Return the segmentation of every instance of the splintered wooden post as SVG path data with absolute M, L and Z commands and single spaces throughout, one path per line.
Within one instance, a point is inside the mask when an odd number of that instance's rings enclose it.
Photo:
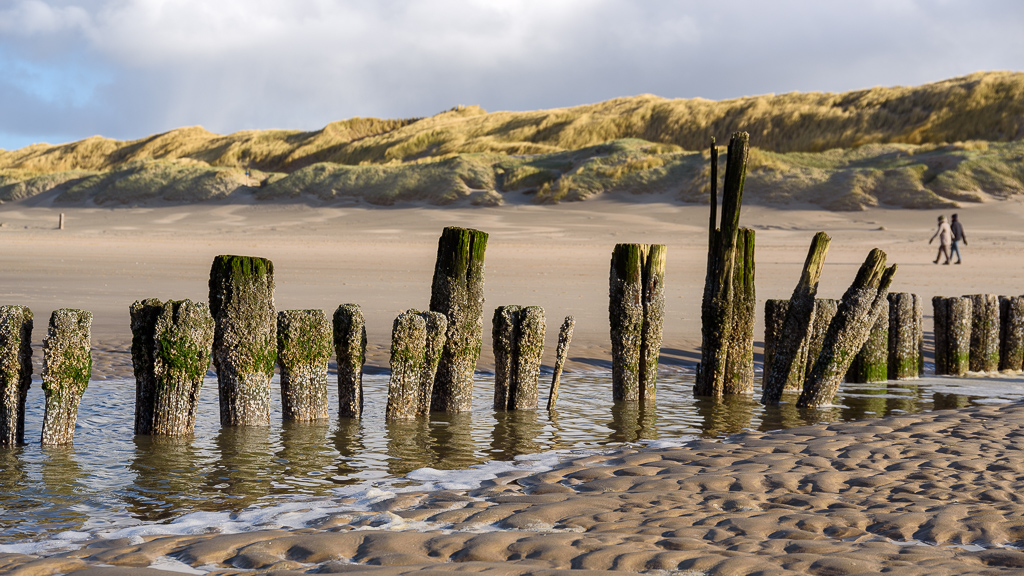
M 777 299 L 769 299 L 765 301 L 764 310 L 763 362 L 762 373 L 762 389 L 767 385 L 768 367 L 773 359 L 776 345 L 781 335 L 782 327 L 789 304 L 789 300 Z
M 643 321 L 641 333 L 639 401 L 654 403 L 656 396 L 657 372 L 663 335 L 665 299 L 664 284 L 667 250 L 665 245 L 653 244 L 648 247 L 643 269 L 643 294 Z
M 887 381 L 888 375 L 889 307 L 888 299 L 879 303 L 877 315 L 874 323 L 870 330 L 868 338 L 861 349 L 857 354 L 846 375 L 846 381 L 853 383 L 870 383 Z
M 224 255 L 215 257 L 212 265 L 209 286 L 210 309 L 215 322 L 213 361 L 218 377 L 221 425 L 226 426 L 249 425 L 265 426 L 270 424 L 270 383 L 273 376 L 277 352 L 277 320 L 274 302 L 274 270 L 271 260 L 254 257 Z
M 766 374 L 761 403 L 767 405 L 774 405 L 778 404 L 795 368 L 800 366 L 800 352 L 814 315 L 815 305 L 815 297 L 822 269 L 831 239 L 825 232 L 818 232 L 812 239 L 800 278 L 787 307 L 780 335 L 774 347 L 771 363 L 765 365 Z
M 567 358 L 568 350 L 573 334 L 575 323 L 574 317 L 570 315 L 565 318 L 560 328 L 558 343 L 556 351 L 556 358 L 547 405 L 549 411 L 555 407 L 558 397 L 560 382 L 560 378 Z
M 437 371 L 446 340 L 447 326 L 447 319 L 442 313 L 426 311 L 418 313 L 424 318 L 426 331 L 425 353 L 423 365 L 419 381 L 418 405 L 416 413 L 421 416 L 429 414 L 431 407 L 432 393 Z
M 748 152 L 748 133 L 740 132 L 732 135 L 728 149 L 726 172 L 724 183 L 720 227 L 715 231 L 714 213 L 710 224 L 708 258 L 701 313 L 702 327 L 701 361 L 694 388 L 694 395 L 701 396 L 721 397 L 724 391 L 724 382 L 727 370 L 728 348 L 732 326 L 734 261 Z
M 870 336 L 870 332 L 877 320 L 883 305 L 887 305 L 887 294 L 897 267 L 885 267 L 886 254 L 877 248 L 870 252 L 850 287 L 844 295 L 826 334 L 821 351 L 816 359 L 811 373 L 797 402 L 797 407 L 817 407 L 830 404 L 855 356 Z
M 0 447 L 11 447 L 24 444 L 25 416 L 26 397 L 31 383 L 32 371 L 32 358 L 31 337 L 33 325 L 33 314 L 28 307 L 12 305 L 0 306 L 0 397 Z
M 426 321 L 417 311 L 409 310 L 399 315 L 395 320 L 393 325 L 390 364 L 391 368 L 385 418 L 389 420 L 412 418 L 416 416 L 419 405 L 420 379 L 426 355 L 427 330 Z
M 431 293 L 430 310 L 444 314 L 448 321 L 446 339 L 438 368 L 432 393 L 431 410 L 457 413 L 471 410 L 474 373 L 482 344 L 484 289 L 484 261 L 488 235 L 478 230 L 453 227 L 446 227 L 439 240 Z
M 802 390 L 804 382 L 809 378 L 815 361 L 820 353 L 829 327 L 838 309 L 839 301 L 835 299 L 824 299 L 815 299 L 813 316 L 802 350 L 803 375 L 799 384 L 795 389 Z
M 1000 329 L 998 296 L 991 294 L 977 294 L 966 296 L 972 303 L 972 321 L 970 343 L 970 355 L 969 366 L 971 371 L 978 372 L 991 372 L 999 370 L 999 337 Z
M 43 352 L 42 385 L 46 398 L 41 441 L 42 445 L 72 445 L 79 403 L 91 376 L 92 364 L 90 342 L 92 312 L 73 309 L 59 309 L 52 312 L 47 336 L 43 341 Z
M 1000 370 L 1021 371 L 1024 367 L 1024 297 L 1015 296 L 1011 297 L 1000 296 Z
M 538 402 L 538 384 L 545 329 L 545 317 L 543 308 L 534 306 L 526 307 L 512 305 L 497 308 L 492 319 L 492 337 L 496 365 L 495 374 L 494 410 L 521 410 L 536 409 Z
M 194 431 L 199 396 L 205 376 L 210 365 L 214 330 L 214 321 L 206 303 L 198 303 L 187 300 L 162 302 L 156 298 L 135 302 L 130 308 L 133 337 L 132 356 L 136 380 L 135 433 L 143 435 L 176 436 L 191 436 Z
M 339 417 L 361 418 L 363 406 L 362 374 L 365 361 L 367 340 L 364 317 L 358 305 L 350 303 L 339 306 L 333 316 L 333 337 L 337 363 L 339 403 Z
M 890 293 L 888 297 L 889 303 L 888 326 L 888 379 L 916 379 L 920 373 L 922 361 L 921 353 L 922 329 L 922 320 L 920 298 L 915 294 L 905 293 Z
M 739 228 L 737 236 L 733 278 L 732 326 L 729 335 L 726 369 L 723 385 L 723 394 L 746 394 L 753 392 L 754 376 L 753 353 L 753 341 L 756 307 L 754 254 L 755 234 L 753 230 L 745 228 Z
M 665 247 L 661 245 L 631 244 L 619 244 L 614 247 L 611 263 L 609 291 L 609 315 L 612 350 L 612 370 L 613 398 L 617 401 L 653 401 L 656 388 L 657 367 L 662 335 L 664 308 L 664 291 Z
M 332 327 L 323 310 L 290 310 L 278 312 L 277 325 L 278 349 L 277 359 L 280 370 L 282 417 L 284 421 L 308 422 L 328 419 L 327 381 L 329 360 L 332 353 Z

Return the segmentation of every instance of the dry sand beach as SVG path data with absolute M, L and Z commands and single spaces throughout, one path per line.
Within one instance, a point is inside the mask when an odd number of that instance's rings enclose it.
M 106 541 L 44 558 L 14 554 L 0 555 L 0 571 L 17 574 L 167 574 L 143 569 L 151 565 L 228 573 L 252 570 L 281 573 L 370 571 L 385 574 L 462 570 L 500 574 L 555 574 L 564 569 L 689 574 L 906 574 L 1021 573 L 1024 556 L 1013 547 L 1024 541 L 1018 438 L 1024 433 L 1024 407 L 1010 404 L 733 436 L 725 442 L 703 440 L 675 449 L 635 449 L 584 458 L 532 477 L 502 476 L 473 491 L 408 494 L 378 503 L 372 514 L 340 514 L 306 529 Z M 0 206 L 0 237 L 5 247 L 0 285 L 5 303 L 28 305 L 35 312 L 37 345 L 51 309 L 71 306 L 93 311 L 94 378 L 130 377 L 128 306 L 145 297 L 206 300 L 210 263 L 217 254 L 259 255 L 275 261 L 277 309 L 318 308 L 333 311 L 340 303 L 358 302 L 367 316 L 370 368 L 387 368 L 391 321 L 406 308 L 426 308 L 437 240 L 444 225 L 470 226 L 488 232 L 485 311 L 504 304 L 543 305 L 548 317 L 546 364 L 552 364 L 558 322 L 571 313 L 577 321 L 568 370 L 603 370 L 609 366 L 607 303 L 609 257 L 615 242 L 663 243 L 668 246 L 663 366 L 667 369 L 690 367 L 699 357 L 699 313 L 706 255 L 707 207 L 650 199 L 608 197 L 550 207 L 519 203 L 493 208 L 418 208 L 312 207 L 299 204 L 214 204 L 125 209 L 52 207 L 44 199 Z M 757 231 L 757 292 L 760 315 L 764 299 L 789 297 L 813 233 L 824 229 L 833 239 L 818 296 L 840 297 L 871 247 L 881 247 L 899 267 L 892 289 L 924 296 L 980 293 L 1019 294 L 1024 283 L 1024 202 L 1008 200 L 970 204 L 958 210 L 969 240 L 963 266 L 934 266 L 935 245 L 928 245 L 939 211 L 873 209 L 861 212 L 826 212 L 809 208 L 745 206 L 740 223 Z M 491 367 L 488 329 L 480 369 Z M 56 230 L 60 212 L 66 214 L 66 229 Z M 925 332 L 930 332 L 930 306 L 925 307 Z

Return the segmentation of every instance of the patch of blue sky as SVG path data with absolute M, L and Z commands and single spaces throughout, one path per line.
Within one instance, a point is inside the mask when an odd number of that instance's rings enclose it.
M 56 60 L 36 61 L 12 55 L 0 45 L 0 77 L 3 81 L 29 96 L 48 104 L 81 108 L 91 103 L 99 87 L 113 82 L 114 76 L 112 71 L 75 55 L 63 54 L 61 58 Z

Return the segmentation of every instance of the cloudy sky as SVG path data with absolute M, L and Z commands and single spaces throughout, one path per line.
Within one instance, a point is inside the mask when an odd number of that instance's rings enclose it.
M 459 104 L 478 104 L 489 110 L 521 110 L 568 106 L 647 92 L 667 97 L 723 99 L 748 95 L 797 91 L 841 91 L 883 85 L 914 85 L 983 70 L 1024 70 L 1024 2 L 972 0 L 747 1 L 569 0 L 0 0 L 0 148 L 13 149 L 36 142 L 59 143 L 97 135 L 129 140 L 182 126 L 201 125 L 217 133 L 260 128 L 316 129 L 332 121 L 356 116 L 405 117 L 430 115 Z

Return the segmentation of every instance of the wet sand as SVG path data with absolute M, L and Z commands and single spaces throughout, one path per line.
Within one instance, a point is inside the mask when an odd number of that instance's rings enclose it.
M 313 528 L 224 535 L 146 537 L 145 542 L 109 541 L 45 558 L 0 554 L 0 571 L 17 574 L 168 574 L 144 567 L 189 567 L 227 574 L 252 570 L 281 573 L 472 571 L 494 574 L 555 574 L 561 571 L 665 571 L 677 574 L 1014 574 L 1024 570 L 1024 554 L 1010 547 L 1024 543 L 1020 440 L 1024 432 L 1024 406 L 1014 404 L 739 435 L 722 442 L 701 440 L 679 449 L 637 449 L 579 459 L 553 471 L 528 477 L 503 476 L 474 491 L 407 494 L 377 504 L 375 512 L 337 515 Z M 34 342 L 41 341 L 50 310 L 78 306 L 94 311 L 94 377 L 130 377 L 128 305 L 144 297 L 206 299 L 208 268 L 215 254 L 232 253 L 266 256 L 276 262 L 277 308 L 335 308 L 344 301 L 360 303 L 368 319 L 370 369 L 386 369 L 391 322 L 402 309 L 427 307 L 437 236 L 444 225 L 472 226 L 489 232 L 486 309 L 512 303 L 545 306 L 549 324 L 545 362 L 551 364 L 561 316 L 577 316 L 569 370 L 598 370 L 608 367 L 607 279 L 610 251 L 616 242 L 667 243 L 666 322 L 662 361 L 670 370 L 698 360 L 700 295 L 704 279 L 707 208 L 655 202 L 631 203 L 605 199 L 552 207 L 521 205 L 492 208 L 420 209 L 314 208 L 296 205 L 171 207 L 122 210 L 0 205 L 0 237 L 6 246 L 1 283 L 4 302 L 30 305 L 37 317 Z M 881 247 L 900 267 L 892 289 L 930 296 L 977 293 L 1020 294 L 1024 204 L 1009 201 L 984 203 L 959 210 L 969 238 L 963 266 L 933 266 L 935 246 L 927 246 L 938 211 L 880 210 L 855 213 L 747 207 L 741 222 L 757 231 L 757 288 L 760 313 L 765 298 L 789 297 L 814 231 L 824 230 L 834 237 L 818 295 L 839 298 L 870 248 Z M 483 369 L 490 367 L 489 330 L 485 329 Z M 67 213 L 67 230 L 56 231 L 57 214 Z

